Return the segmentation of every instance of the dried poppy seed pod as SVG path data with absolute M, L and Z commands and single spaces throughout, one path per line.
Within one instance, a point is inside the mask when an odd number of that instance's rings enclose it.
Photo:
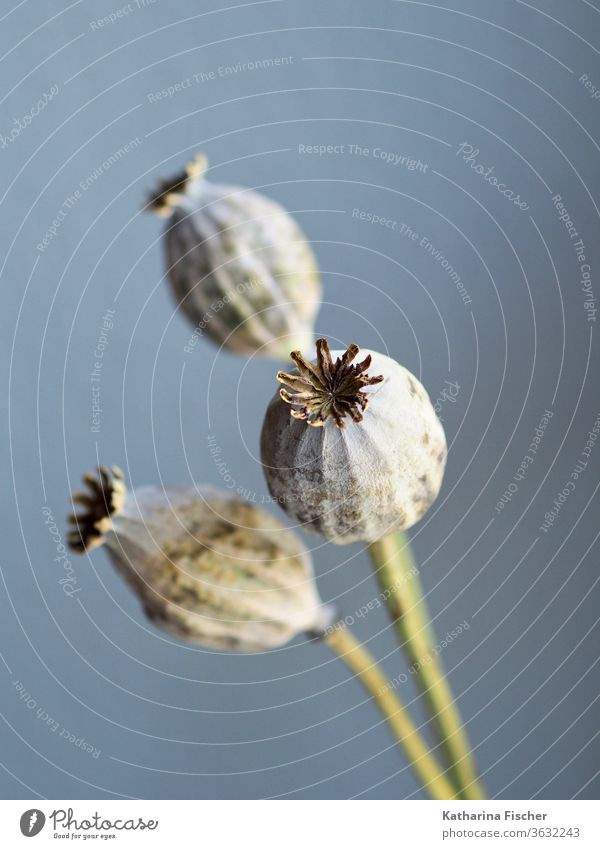
M 292 374 L 278 372 L 278 379 L 284 386 L 273 398 L 267 410 L 261 434 L 261 458 L 269 490 L 286 512 L 309 530 L 320 534 L 333 543 L 374 542 L 396 530 L 408 528 L 421 518 L 437 496 L 442 482 L 447 449 L 443 428 L 422 385 L 412 374 L 388 356 L 364 350 L 365 358 L 360 364 L 353 364 L 360 348 L 352 344 L 346 352 L 330 351 L 325 339 L 317 341 L 317 361 L 311 364 L 297 351 L 291 355 L 298 369 Z
M 99 467 L 97 477 L 90 473 L 83 477 L 89 491 L 74 494 L 73 503 L 82 506 L 82 512 L 69 517 L 74 528 L 67 538 L 72 549 L 80 553 L 105 544 L 113 562 L 139 598 L 148 617 L 157 625 L 181 638 L 210 648 L 243 651 L 260 651 L 281 646 L 302 631 L 321 632 L 334 620 L 334 609 L 321 603 L 314 580 L 310 556 L 295 535 L 264 511 L 244 501 L 210 488 L 175 487 L 164 490 L 149 485 L 127 493 L 120 469 Z
M 200 154 L 188 165 L 185 173 L 161 184 L 148 206 L 168 219 L 164 239 L 168 275 L 177 303 L 197 329 L 218 344 L 242 355 L 257 354 L 286 360 L 292 347 L 311 348 L 314 340 L 314 321 L 321 299 L 321 285 L 316 260 L 300 227 L 281 205 L 256 192 L 237 186 L 215 184 L 203 179 L 207 160 Z

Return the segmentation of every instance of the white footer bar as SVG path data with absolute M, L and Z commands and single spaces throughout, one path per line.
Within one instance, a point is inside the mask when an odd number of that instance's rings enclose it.
M 182 847 L 238 849 L 259 846 L 264 849 L 307 849 L 335 847 L 369 849 L 373 846 L 466 847 L 492 846 L 509 848 L 551 846 L 557 849 L 598 849 L 600 845 L 600 803 L 593 801 L 532 801 L 454 802 L 402 801 L 140 801 L 84 800 L 68 801 L 0 801 L 0 843 L 2 847 L 87 845 L 142 846 L 178 849 Z

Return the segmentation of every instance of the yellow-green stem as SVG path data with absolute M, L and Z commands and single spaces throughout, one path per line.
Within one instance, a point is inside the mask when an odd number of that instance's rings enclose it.
M 436 643 L 417 569 L 411 554 L 409 543 L 404 534 L 396 533 L 370 545 L 370 553 L 377 578 L 385 598 L 411 669 L 428 704 L 441 747 L 450 765 L 452 778 L 460 792 L 461 797 L 467 799 L 485 799 L 485 792 L 478 778 L 467 736 L 460 715 L 436 652 Z
M 356 675 L 365 689 L 373 698 L 385 718 L 418 778 L 431 798 L 441 800 L 459 798 L 454 787 L 421 737 L 409 714 L 375 660 L 365 647 L 361 645 L 346 627 L 340 626 L 325 635 L 324 639 L 329 645 Z

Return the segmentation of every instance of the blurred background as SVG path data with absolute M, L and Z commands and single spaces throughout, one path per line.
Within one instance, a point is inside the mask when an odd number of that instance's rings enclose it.
M 207 440 L 215 437 L 234 489 L 272 510 L 256 453 L 263 412 L 276 387 L 274 361 L 238 358 L 203 341 L 186 354 L 192 328 L 175 308 L 163 276 L 160 219 L 141 211 L 149 191 L 201 149 L 209 156 L 209 179 L 254 187 L 291 210 L 316 248 L 326 291 L 316 330 L 331 339 L 386 351 L 420 377 L 444 422 L 451 448 L 444 486 L 437 504 L 411 533 L 439 640 L 464 625 L 441 652 L 490 795 L 499 798 L 596 798 L 598 793 L 598 468 L 598 347 L 595 327 L 599 269 L 600 7 L 592 1 L 446 0 L 440 2 L 276 0 L 231 4 L 170 0 L 78 0 L 69 4 L 0 2 L 1 101 L 0 126 L 1 267 L 3 546 L 0 556 L 1 793 L 4 798 L 420 798 L 419 789 L 373 705 L 328 647 L 300 639 L 278 651 L 252 656 L 221 654 L 181 643 L 153 628 L 103 552 L 61 560 L 70 491 L 97 461 L 122 465 L 130 484 L 224 483 Z M 384 609 L 357 614 L 378 593 L 362 546 L 332 547 L 305 535 L 313 551 L 321 594 L 355 620 L 354 628 L 394 678 L 406 669 Z M 95 420 L 91 378 L 99 341 L 104 353 Z M 399 691 L 423 723 L 411 676 Z M 369 215 L 397 222 L 393 228 L 370 222 Z

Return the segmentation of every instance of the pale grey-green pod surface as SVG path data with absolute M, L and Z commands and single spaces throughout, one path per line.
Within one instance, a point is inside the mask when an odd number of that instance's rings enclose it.
M 208 336 L 213 342 L 239 354 L 268 356 L 286 360 L 291 350 L 312 347 L 314 320 L 320 304 L 322 291 L 316 259 L 299 225 L 281 205 L 256 192 L 236 186 L 219 185 L 199 177 L 170 203 L 171 213 L 165 226 L 164 243 L 168 276 L 176 302 L 199 333 Z
M 297 536 L 264 510 L 240 498 L 209 487 L 140 487 L 128 493 L 120 468 L 100 466 L 97 473 L 83 476 L 88 491 L 77 491 L 72 498 L 77 511 L 68 518 L 72 526 L 67 538 L 72 551 L 83 553 L 105 545 L 116 568 L 136 594 L 152 622 L 180 638 L 211 648 L 244 652 L 261 651 L 282 646 L 301 632 L 321 633 L 331 625 L 336 611 L 320 601 L 314 578 L 311 557 Z
M 261 460 L 269 489 L 280 505 L 302 528 L 319 534 L 331 543 L 374 542 L 396 530 L 409 528 L 422 517 L 438 495 L 442 483 L 447 451 L 444 431 L 424 388 L 417 378 L 391 358 L 362 348 L 360 356 L 372 356 L 369 374 L 384 376 L 383 382 L 365 389 L 369 402 L 362 421 L 347 419 L 343 430 L 330 418 L 320 427 L 313 427 L 290 415 L 290 408 L 276 392 L 267 409 L 261 435 Z M 332 351 L 333 359 L 343 356 L 343 351 Z
M 115 565 L 139 597 L 149 618 L 158 626 L 185 640 L 189 640 L 210 648 L 249 652 L 266 650 L 284 645 L 300 632 L 324 630 L 331 622 L 331 610 L 321 603 L 314 580 L 310 556 L 298 538 L 268 513 L 247 502 L 208 488 L 160 490 L 145 486 L 128 494 L 121 512 L 113 517 L 112 528 L 104 538 Z

